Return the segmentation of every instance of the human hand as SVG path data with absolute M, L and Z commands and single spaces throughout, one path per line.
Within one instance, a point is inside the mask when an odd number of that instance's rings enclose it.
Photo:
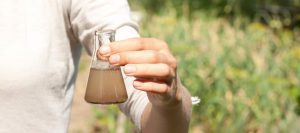
M 170 51 L 167 44 L 163 41 L 157 39 L 149 38 L 135 38 L 121 41 L 113 42 L 108 46 L 101 47 L 99 51 L 97 56 L 107 58 L 111 64 L 116 65 L 124 66 L 124 73 L 128 76 L 135 76 L 137 79 L 133 83 L 134 88 L 139 90 L 146 91 L 149 99 L 151 103 L 158 106 L 163 105 L 176 103 L 180 101 L 179 96 L 177 96 L 176 68 L 176 60 Z

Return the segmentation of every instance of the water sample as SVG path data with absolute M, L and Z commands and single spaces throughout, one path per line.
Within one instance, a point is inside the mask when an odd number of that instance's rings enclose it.
M 107 58 L 99 56 L 98 51 L 101 46 L 103 46 L 107 45 L 115 40 L 115 31 L 113 30 L 109 30 L 105 31 L 97 31 L 95 32 L 94 43 L 95 44 L 94 51 L 91 64 L 89 76 L 86 89 L 85 100 L 90 103 L 99 104 L 111 104 L 122 103 L 126 101 L 128 97 L 127 94 L 125 86 L 120 67 L 112 65 L 109 63 Z

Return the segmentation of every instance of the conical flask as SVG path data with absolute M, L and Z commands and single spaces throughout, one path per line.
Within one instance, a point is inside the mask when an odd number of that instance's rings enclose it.
M 112 104 L 125 102 L 128 98 L 124 82 L 121 71 L 121 68 L 118 66 L 111 65 L 106 57 L 102 57 L 97 54 L 99 50 L 100 47 L 103 46 L 107 45 L 115 40 L 115 31 L 113 30 L 107 30 L 105 31 L 97 31 L 95 32 L 94 41 L 94 50 L 91 63 L 89 76 L 86 89 L 85 100 L 90 103 L 99 104 Z

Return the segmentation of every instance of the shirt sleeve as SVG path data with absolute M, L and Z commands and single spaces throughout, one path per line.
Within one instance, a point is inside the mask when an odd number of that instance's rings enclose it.
M 116 30 L 116 41 L 130 38 L 139 37 L 138 30 L 138 25 L 131 19 L 130 10 L 127 0 L 118 0 L 117 2 L 114 0 L 70 0 L 69 6 L 67 7 L 69 18 L 70 27 L 72 31 L 74 36 L 86 49 L 90 55 L 93 51 L 93 39 L 94 31 L 104 29 L 112 29 Z M 132 84 L 135 77 L 126 77 L 123 72 L 123 75 L 128 95 L 128 100 L 124 103 L 119 105 L 120 110 L 126 114 L 134 123 L 140 132 L 141 126 L 141 116 L 146 106 L 149 101 L 145 92 L 138 90 L 134 89 Z
M 117 2 L 113 0 L 70 0 L 70 6 L 68 10 L 69 14 L 70 23 L 74 36 L 78 39 L 81 44 L 83 44 L 88 51 L 89 54 L 93 52 L 92 50 L 93 46 L 93 35 L 96 30 L 102 30 L 111 29 L 116 30 L 116 40 L 126 39 L 139 36 L 138 32 L 138 24 L 132 20 L 129 6 L 127 0 L 118 0 Z

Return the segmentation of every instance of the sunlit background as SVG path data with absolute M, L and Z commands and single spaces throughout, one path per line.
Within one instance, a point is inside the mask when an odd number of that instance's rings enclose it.
M 295 133 L 300 131 L 300 45 L 300 0 L 295 0 L 129 0 L 133 12 L 133 18 L 139 21 L 141 35 L 145 37 L 155 37 L 165 40 L 169 45 L 173 53 L 177 58 L 179 63 L 178 70 L 183 83 L 193 95 L 201 98 L 201 104 L 193 106 L 193 113 L 190 128 L 191 133 L 273 133 Z M 125 132 L 131 133 L 135 130 L 129 119 L 122 115 L 116 105 L 106 106 L 93 106 L 84 102 L 85 85 L 87 78 L 90 58 L 85 53 L 82 57 L 77 80 L 77 87 L 73 105 L 69 133 L 121 133 Z

